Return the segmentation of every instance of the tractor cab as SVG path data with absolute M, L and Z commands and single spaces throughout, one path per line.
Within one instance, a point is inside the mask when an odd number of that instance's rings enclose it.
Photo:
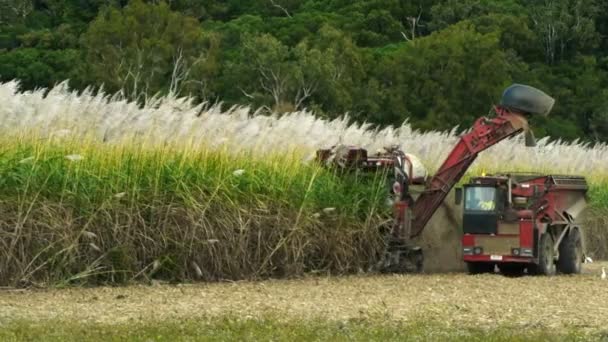
M 490 177 L 482 177 L 474 179 L 471 183 L 464 186 L 463 226 L 463 233 L 467 234 L 496 234 L 498 229 L 498 223 L 505 209 L 505 204 L 507 201 L 507 187 L 503 185 L 502 179 Z

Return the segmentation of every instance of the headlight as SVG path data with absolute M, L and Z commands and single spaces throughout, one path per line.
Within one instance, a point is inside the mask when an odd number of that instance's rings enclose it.
M 528 257 L 532 257 L 533 255 L 533 250 L 529 248 L 522 248 L 521 251 L 520 255 L 523 256 Z
M 474 250 L 474 254 L 477 255 L 482 254 L 483 250 L 482 247 L 475 247 Z

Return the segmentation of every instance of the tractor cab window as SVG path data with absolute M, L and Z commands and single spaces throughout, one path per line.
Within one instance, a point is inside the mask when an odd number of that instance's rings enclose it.
M 496 206 L 496 188 L 490 187 L 473 186 L 471 187 L 466 187 L 465 194 L 465 210 L 484 211 L 491 211 L 495 210 Z

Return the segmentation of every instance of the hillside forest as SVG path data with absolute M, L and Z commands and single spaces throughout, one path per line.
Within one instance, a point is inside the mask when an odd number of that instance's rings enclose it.
M 191 96 L 196 100 L 225 106 L 246 105 L 269 112 L 282 113 L 307 109 L 322 117 L 332 118 L 348 114 L 353 120 L 381 125 L 399 125 L 406 120 L 419 130 L 466 128 L 480 115 L 486 115 L 499 100 L 503 89 L 514 82 L 539 87 L 557 100 L 553 113 L 547 118 L 535 118 L 536 135 L 569 140 L 608 142 L 608 2 L 597 0 L 202 0 L 145 1 L 140 0 L 0 0 L 0 81 L 19 80 L 23 90 L 50 87 L 67 79 L 71 88 L 82 90 L 88 87 L 142 102 L 159 95 Z

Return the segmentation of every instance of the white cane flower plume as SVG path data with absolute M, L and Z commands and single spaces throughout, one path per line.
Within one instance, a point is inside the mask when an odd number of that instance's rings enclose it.
M 69 129 L 60 129 L 56 131 L 54 131 L 51 135 L 51 136 L 60 138 L 68 136 L 71 132 Z
M 263 158 L 271 154 L 299 153 L 303 163 L 309 162 L 317 149 L 341 144 L 361 146 L 369 151 L 376 151 L 388 146 L 396 145 L 406 152 L 420 157 L 431 174 L 437 169 L 459 138 L 456 127 L 448 132 L 420 132 L 412 129 L 407 120 L 397 127 L 374 128 L 368 123 L 351 123 L 350 118 L 345 116 L 330 120 L 320 118 L 307 111 L 294 112 L 283 115 L 258 115 L 247 107 L 235 106 L 225 111 L 219 106 L 195 105 L 193 99 L 169 97 L 157 98 L 143 106 L 118 96 L 86 89 L 81 92 L 69 90 L 66 81 L 52 88 L 21 92 L 17 80 L 0 84 L 0 133 L 4 135 L 28 131 L 37 132 L 50 132 L 75 139 L 86 137 L 107 143 L 128 142 L 134 144 L 186 144 L 192 148 L 201 147 L 208 150 L 219 149 L 233 153 L 246 152 L 255 157 Z M 608 170 L 608 146 L 604 144 L 589 145 L 578 141 L 567 143 L 560 140 L 551 141 L 547 138 L 540 139 L 535 148 L 526 148 L 520 135 L 493 146 L 479 156 L 469 172 L 475 173 L 483 168 L 489 172 L 504 171 L 504 164 L 514 170 L 589 175 L 589 170 Z M 82 160 L 80 155 L 65 156 L 72 161 Z
M 73 162 L 75 162 L 80 161 L 84 159 L 84 157 L 78 154 L 73 154 L 65 156 L 65 158 Z
M 125 192 L 122 192 L 118 193 L 112 196 L 115 198 L 122 198 L 126 196 L 128 194 Z
M 32 162 L 35 158 L 32 156 L 25 158 L 19 161 L 19 164 L 24 164 Z

